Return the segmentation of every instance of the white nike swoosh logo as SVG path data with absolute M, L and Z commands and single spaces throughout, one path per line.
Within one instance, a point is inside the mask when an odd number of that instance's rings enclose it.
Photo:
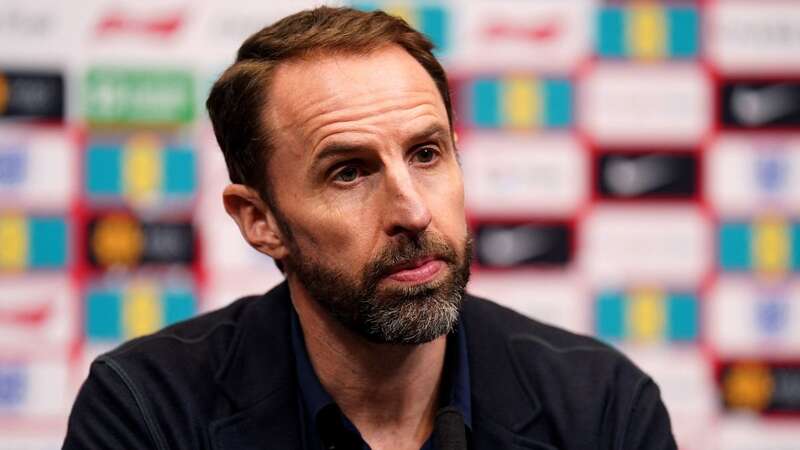
M 528 259 L 544 255 L 552 246 L 552 242 L 540 234 L 530 233 L 527 225 L 512 228 L 488 230 L 480 241 L 480 251 L 485 261 L 493 265 L 502 266 L 512 266 L 520 263 Z
M 760 88 L 753 88 L 735 87 L 731 96 L 731 105 L 732 111 L 739 121 L 747 125 L 754 126 L 762 125 L 780 118 L 794 111 L 797 107 L 797 97 L 787 84 L 779 84 Z
M 674 178 L 672 171 L 666 168 L 662 162 L 665 158 L 658 155 L 644 156 L 634 160 L 619 159 L 610 161 L 603 174 L 603 179 L 614 193 L 624 196 L 635 196 L 643 194 L 662 186 Z

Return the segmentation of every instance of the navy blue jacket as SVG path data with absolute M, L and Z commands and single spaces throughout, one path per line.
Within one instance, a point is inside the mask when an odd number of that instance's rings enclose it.
M 301 449 L 301 427 L 290 328 L 291 303 L 285 282 L 263 296 L 243 298 L 222 309 L 167 328 L 155 334 L 135 339 L 96 359 L 71 411 L 64 449 L 151 449 L 284 450 Z M 471 383 L 472 425 L 470 449 L 676 450 L 668 416 L 654 382 L 616 350 L 593 339 L 577 335 L 537 322 L 483 299 L 467 296 L 460 316 L 466 330 Z

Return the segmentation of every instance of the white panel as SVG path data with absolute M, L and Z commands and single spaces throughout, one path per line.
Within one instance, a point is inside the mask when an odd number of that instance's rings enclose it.
M 71 398 L 69 386 L 69 368 L 66 358 L 62 357 L 52 359 L 37 359 L 21 362 L 13 360 L 0 359 L 0 383 L 3 383 L 3 396 L 0 400 L 0 416 L 7 414 L 12 414 L 25 419 L 41 419 L 56 418 L 68 411 Z
M 707 47 L 710 58 L 725 74 L 772 74 L 800 73 L 800 10 L 796 2 L 790 1 L 761 0 L 759 1 L 726 1 L 712 2 L 708 9 Z
M 5 436 L 0 443 L 0 450 L 55 450 L 61 448 L 64 440 L 64 432 L 56 433 L 49 430 L 45 433 L 36 433 L 28 432 L 22 433 L 10 430 L 7 431 L 0 428 L 0 432 Z
M 469 6 L 454 9 L 455 27 L 454 53 L 447 61 L 451 69 L 462 70 L 478 69 L 485 70 L 535 69 L 557 71 L 568 71 L 574 69 L 590 52 L 594 0 L 543 0 L 532 2 L 523 2 L 512 0 L 472 1 Z
M 56 275 L 27 275 L 29 276 L 0 278 L 0 292 L 2 296 L 0 303 L 0 350 L 4 356 L 30 356 L 37 353 L 48 354 L 63 354 L 78 337 L 79 330 L 78 305 L 73 285 L 66 276 Z
M 719 445 L 718 450 L 798 450 L 800 443 L 800 429 L 797 425 L 796 420 L 784 419 L 776 419 L 769 422 L 746 416 L 721 418 L 715 431 L 719 437 Z
M 77 164 L 77 150 L 65 132 L 58 129 L 13 129 L 7 126 L 0 130 L 0 205 L 7 207 L 15 206 L 68 209 L 76 193 L 78 172 Z
M 794 135 L 788 136 L 774 135 L 770 136 L 722 135 L 706 152 L 706 178 L 707 194 L 714 207 L 724 214 L 737 215 L 752 214 L 760 210 L 774 212 L 776 208 L 800 214 L 800 151 L 800 136 Z
M 691 285 L 696 284 L 710 267 L 712 256 L 711 231 L 709 222 L 696 207 L 661 206 L 613 207 L 598 207 L 581 222 L 579 260 L 582 268 L 592 281 L 600 285 L 616 285 L 634 282 L 661 282 Z
M 763 357 L 771 356 L 800 357 L 800 282 L 760 285 L 751 280 L 739 277 L 722 277 L 709 292 L 706 320 L 708 342 L 723 356 L 728 357 L 756 356 Z
M 467 206 L 473 214 L 534 215 L 549 215 L 564 216 L 574 213 L 588 199 L 590 174 L 587 154 L 570 135 L 543 135 L 531 137 L 490 134 L 471 135 L 460 144 L 465 184 Z
M 77 36 L 77 28 L 71 20 L 68 11 L 77 7 L 64 0 L 0 0 L 0 64 L 27 68 L 32 66 L 51 67 L 60 67 L 66 59 L 74 55 Z
M 472 275 L 467 291 L 475 295 L 489 299 L 523 314 L 543 322 L 567 329 L 574 332 L 586 334 L 590 333 L 586 292 L 581 289 L 576 277 L 568 275 L 552 275 L 516 273 L 512 274 L 479 272 Z
M 686 64 L 634 65 L 609 63 L 598 65 L 580 81 L 578 97 L 579 113 L 578 117 L 580 126 L 601 144 L 628 144 L 649 143 L 659 145 L 694 145 L 709 131 L 712 119 L 711 88 L 708 76 L 700 66 Z

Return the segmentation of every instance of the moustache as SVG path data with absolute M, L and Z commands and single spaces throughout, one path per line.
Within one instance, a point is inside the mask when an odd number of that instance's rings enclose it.
M 368 264 L 365 273 L 365 280 L 376 282 L 394 272 L 397 266 L 409 264 L 424 258 L 433 258 L 441 260 L 451 266 L 457 263 L 458 256 L 454 249 L 441 237 L 429 232 L 412 238 L 404 235 L 395 243 L 386 248 L 374 259 Z

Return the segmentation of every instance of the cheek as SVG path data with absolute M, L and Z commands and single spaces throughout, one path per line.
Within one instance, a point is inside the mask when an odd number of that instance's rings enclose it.
M 304 253 L 315 255 L 319 258 L 329 261 L 357 261 L 359 254 L 368 252 L 363 246 L 370 238 L 368 225 L 370 218 L 364 214 L 376 215 L 374 208 L 360 204 L 355 208 L 332 208 L 328 205 L 309 208 L 307 202 L 296 228 L 295 237 Z
M 437 188 L 432 190 L 429 205 L 434 216 L 434 220 L 442 230 L 448 234 L 453 238 L 462 239 L 466 233 L 467 227 L 466 222 L 463 184 L 460 172 L 456 169 L 444 182 L 437 184 Z

